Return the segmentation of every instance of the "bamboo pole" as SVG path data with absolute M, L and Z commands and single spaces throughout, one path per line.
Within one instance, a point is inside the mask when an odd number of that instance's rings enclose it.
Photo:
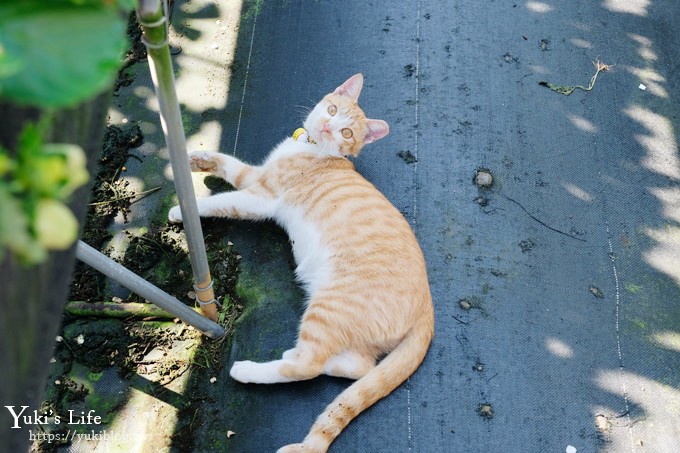
M 210 275 L 202 230 L 194 193 L 186 148 L 186 142 L 180 110 L 175 89 L 173 69 L 168 42 L 168 32 L 167 13 L 164 9 L 165 1 L 155 0 L 138 0 L 137 15 L 144 32 L 143 41 L 147 48 L 148 61 L 154 86 L 159 103 L 161 124 L 169 151 L 175 186 L 184 223 L 195 284 L 196 299 L 204 316 L 217 321 L 217 303 L 212 287 L 212 279 Z
M 168 319 L 176 318 L 176 315 L 172 314 L 165 310 L 153 304 L 132 302 L 121 303 L 117 302 L 96 302 L 70 301 L 65 304 L 65 312 L 71 316 L 82 317 L 130 318 L 128 317 L 141 318 L 147 318 L 151 317 L 155 318 Z
M 80 240 L 76 248 L 76 256 L 91 267 L 125 286 L 132 291 L 152 302 L 156 305 L 181 319 L 185 322 L 195 327 L 209 337 L 213 339 L 220 339 L 225 333 L 224 329 L 218 324 L 206 318 L 181 302 L 115 261 Z

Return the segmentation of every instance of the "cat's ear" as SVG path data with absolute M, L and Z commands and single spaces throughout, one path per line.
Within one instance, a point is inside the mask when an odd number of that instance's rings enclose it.
M 361 92 L 363 85 L 363 76 L 360 72 L 351 77 L 341 85 L 335 89 L 334 94 L 342 95 L 347 96 L 357 101 Z
M 383 120 L 367 119 L 368 130 L 369 129 L 364 139 L 364 143 L 366 144 L 374 142 L 388 135 L 389 131 L 389 127 L 387 123 Z

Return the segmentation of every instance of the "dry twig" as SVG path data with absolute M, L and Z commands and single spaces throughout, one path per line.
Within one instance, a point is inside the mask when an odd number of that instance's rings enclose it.
M 539 85 L 545 86 L 553 91 L 567 96 L 573 93 L 576 89 L 580 89 L 584 91 L 591 91 L 594 87 L 599 73 L 610 70 L 614 65 L 610 65 L 602 63 L 598 58 L 593 63 L 596 69 L 595 73 L 591 79 L 589 85 L 585 87 L 581 85 L 575 86 L 562 85 L 558 85 L 545 81 L 540 81 Z

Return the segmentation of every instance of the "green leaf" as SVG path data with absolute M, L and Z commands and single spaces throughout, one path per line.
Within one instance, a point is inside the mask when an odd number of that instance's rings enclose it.
M 13 169 L 14 165 L 13 161 L 8 155 L 6 151 L 0 145 L 0 177 L 2 177 L 8 173 Z
M 8 249 L 21 259 L 24 263 L 33 264 L 42 261 L 46 256 L 46 250 L 29 235 L 28 220 L 24 212 L 21 205 L 6 188 L 3 181 L 0 179 L 0 261 L 2 261 L 5 249 Z
M 92 97 L 111 85 L 116 75 L 126 43 L 126 17 L 119 11 L 117 2 L 85 0 L 81 2 L 50 0 L 25 0 L 0 5 L 0 96 L 16 103 L 47 107 L 68 107 Z M 127 0 L 121 0 L 121 4 L 127 5 Z
M 79 232 L 77 220 L 69 208 L 63 202 L 52 199 L 41 199 L 36 206 L 36 213 L 33 227 L 35 232 L 38 243 L 45 248 L 51 250 L 67 250 L 76 240 Z

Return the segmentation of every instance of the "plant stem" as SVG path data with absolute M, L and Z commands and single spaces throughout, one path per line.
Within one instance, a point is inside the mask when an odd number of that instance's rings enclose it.
M 162 188 L 159 186 L 154 188 L 144 191 L 130 195 L 118 197 L 110 200 L 98 202 L 89 203 L 89 206 L 94 206 L 103 205 L 120 201 L 137 197 L 141 197 L 134 202 L 136 202 L 157 191 Z

